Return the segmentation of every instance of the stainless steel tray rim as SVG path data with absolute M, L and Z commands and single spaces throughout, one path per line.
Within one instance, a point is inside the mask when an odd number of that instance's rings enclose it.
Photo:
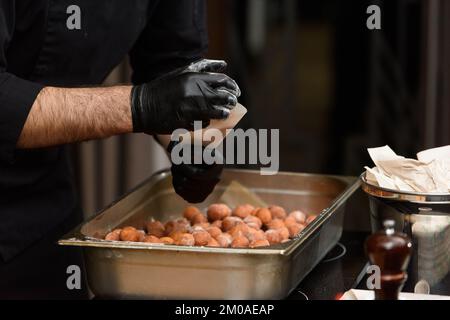
M 182 252 L 205 253 L 214 253 L 237 254 L 261 254 L 265 255 L 269 254 L 278 255 L 286 255 L 286 249 L 266 248 L 254 248 L 250 249 L 246 248 L 220 248 L 212 247 L 190 246 L 167 245 L 161 244 L 156 244 L 133 242 L 115 241 L 117 242 L 99 240 L 95 241 L 89 241 L 77 239 L 66 239 L 57 241 L 59 245 L 68 246 L 95 247 L 113 250 L 118 249 L 149 250 L 150 251 L 177 251 Z

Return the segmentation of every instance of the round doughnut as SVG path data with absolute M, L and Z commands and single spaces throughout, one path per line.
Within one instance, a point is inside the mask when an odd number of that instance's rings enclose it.
M 299 210 L 298 210 L 291 212 L 289 215 L 289 217 L 293 217 L 297 223 L 301 223 L 301 224 L 305 223 L 306 219 L 306 215 L 303 211 Z
M 174 239 L 173 239 L 170 237 L 162 237 L 159 239 L 162 243 L 167 244 L 169 245 L 174 244 Z
M 176 220 L 172 220 L 167 222 L 164 227 L 165 227 L 165 234 L 168 235 L 172 234 L 172 233 L 180 231 L 186 233 L 190 232 L 191 227 L 189 222 L 185 219 L 178 219 Z
M 120 240 L 123 241 L 139 242 L 139 241 L 141 238 L 141 234 L 136 228 L 129 226 L 124 228 L 123 228 L 120 233 Z
M 245 234 L 245 235 L 248 239 L 251 242 L 259 240 L 264 240 L 266 239 L 264 231 L 260 230 L 262 229 L 257 229 L 249 228 L 249 229 Z
M 152 235 L 148 235 L 144 237 L 143 242 L 148 243 L 162 243 L 162 241 L 157 237 Z
M 287 215 L 285 209 L 280 206 L 272 205 L 271 207 L 270 205 L 268 209 L 270 210 L 273 219 L 285 219 Z
M 174 239 L 174 244 L 182 246 L 194 246 L 195 244 L 195 240 L 193 235 L 188 233 L 183 233 L 175 235 L 177 236 Z
M 278 228 L 277 230 L 279 233 L 281 238 L 281 242 L 282 241 L 289 239 L 290 235 L 289 229 L 286 227 L 280 227 L 282 228 Z
M 286 226 L 283 220 L 277 218 L 275 219 L 274 219 L 267 224 L 267 228 L 270 229 L 277 229 L 281 228 L 286 227 Z
M 284 221 L 286 227 L 287 227 L 298 224 L 295 218 L 296 217 L 290 216 L 288 216 Z
M 250 248 L 254 248 L 261 247 L 269 246 L 270 244 L 268 240 L 264 239 L 260 240 L 256 240 L 252 242 L 250 242 Z
M 226 248 L 230 246 L 233 240 L 232 236 L 230 234 L 226 233 L 222 233 L 216 237 L 217 242 L 219 243 L 220 247 L 222 247 Z
M 242 236 L 238 236 L 234 238 L 231 244 L 232 249 L 233 248 L 245 248 L 249 246 L 249 241 L 246 237 Z
M 165 229 L 163 224 L 159 221 L 150 221 L 146 223 L 146 226 L 147 234 L 152 235 L 153 235 L 159 238 L 165 235 Z
M 105 240 L 116 241 L 120 241 L 120 234 L 122 229 L 116 229 L 112 231 L 105 236 Z
M 213 204 L 209 206 L 207 210 L 207 214 L 208 220 L 212 222 L 212 221 L 221 220 L 231 215 L 231 210 L 227 205 L 223 204 Z
M 252 211 L 255 209 L 254 206 L 253 206 L 249 204 L 246 204 L 242 205 L 236 206 L 232 213 L 232 215 L 240 218 L 243 219 L 250 215 L 251 215 Z
M 213 238 L 211 238 L 207 244 L 206 246 L 211 247 L 220 247 L 219 243 Z
M 231 217 L 226 217 L 222 222 L 222 229 L 225 233 L 226 232 L 230 230 L 238 224 L 243 222 L 242 219 L 238 217 L 230 216 Z
M 222 220 L 217 220 L 213 222 L 212 221 L 211 226 L 218 227 L 220 229 L 222 229 Z
M 196 214 L 192 219 L 191 222 L 193 225 L 203 223 L 207 223 L 208 221 L 206 217 L 206 216 L 201 213 L 198 213 L 200 214 Z
M 272 220 L 272 216 L 270 210 L 266 208 L 261 208 L 256 212 L 255 216 L 259 218 L 262 222 L 263 224 L 267 224 Z
M 300 232 L 305 228 L 305 226 L 301 224 L 295 224 L 287 227 L 289 231 L 290 237 L 293 238 Z
M 207 222 L 203 222 L 205 223 L 198 223 L 194 225 L 193 224 L 192 230 L 198 229 L 200 228 L 204 230 L 205 230 L 210 227 L 210 224 Z
M 201 212 L 197 207 L 193 206 L 187 206 L 183 212 L 183 217 L 190 221 L 194 218 L 195 215 L 200 214 L 201 214 Z
M 251 216 L 247 216 L 243 221 L 250 227 L 256 229 L 260 229 L 262 226 L 262 222 L 258 217 L 250 215 Z
M 228 232 L 233 238 L 240 236 L 245 236 L 249 230 L 250 228 L 247 224 L 243 223 L 240 223 L 236 225 Z
M 139 235 L 138 242 L 143 242 L 146 236 L 146 234 L 144 230 L 139 230 L 137 231 Z
M 280 243 L 282 240 L 281 236 L 279 231 L 274 229 L 270 229 L 265 232 L 265 234 L 266 238 L 271 245 Z
M 206 228 L 206 231 L 214 238 L 215 238 L 221 234 L 222 232 L 223 231 L 219 228 L 214 226 L 209 226 L 211 227 Z
M 203 230 L 201 231 L 196 231 L 192 233 L 193 238 L 194 237 L 196 247 L 197 246 L 205 246 L 208 244 L 212 237 L 211 236 L 209 233 Z

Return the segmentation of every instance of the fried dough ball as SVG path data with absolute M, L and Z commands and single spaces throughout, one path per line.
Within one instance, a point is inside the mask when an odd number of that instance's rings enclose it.
M 201 212 L 197 207 L 193 206 L 190 206 L 186 207 L 183 213 L 183 217 L 190 221 L 192 221 L 192 220 L 197 214 L 201 214 Z
M 262 222 L 258 217 L 250 215 L 251 216 L 247 216 L 243 221 L 250 227 L 256 229 L 260 229 L 262 226 Z
M 159 221 L 150 221 L 146 223 L 146 226 L 147 234 L 152 235 L 153 235 L 159 238 L 165 235 L 165 229 L 163 224 Z
M 305 228 L 305 226 L 301 224 L 292 224 L 294 225 L 287 226 L 287 227 L 289 231 L 290 237 L 293 238 L 300 232 Z
M 274 219 L 267 224 L 267 228 L 270 229 L 277 229 L 281 228 L 286 227 L 286 226 L 283 220 L 276 218 L 278 219 Z
M 236 225 L 228 232 L 233 238 L 235 238 L 239 236 L 245 236 L 249 231 L 250 227 L 244 223 L 240 223 Z
M 306 219 L 306 215 L 303 211 L 299 210 L 298 210 L 291 212 L 289 215 L 289 217 L 293 217 L 297 223 L 301 223 L 301 224 L 305 223 Z
M 201 231 L 196 231 L 192 233 L 193 238 L 194 237 L 196 247 L 197 246 L 204 246 L 208 244 L 212 237 L 211 236 L 209 233 L 203 230 Z
M 269 246 L 270 244 L 268 240 L 264 239 L 262 240 L 257 240 L 250 242 L 250 248 L 254 248 L 261 247 Z
M 207 244 L 206 246 L 211 247 L 220 247 L 219 243 L 213 238 L 211 238 Z
M 203 223 L 207 223 L 208 221 L 206 217 L 206 216 L 201 213 L 198 213 L 200 214 L 196 214 L 192 219 L 191 222 L 193 225 Z
M 172 238 L 174 241 L 175 244 L 179 238 L 180 239 L 185 233 L 186 235 L 186 232 L 180 231 L 176 231 L 172 232 L 169 236 L 166 237 Z
M 240 205 L 235 208 L 232 213 L 232 215 L 240 218 L 243 219 L 250 215 L 251 215 L 252 211 L 255 209 L 254 206 L 253 206 L 249 204 L 243 204 L 245 205 Z
M 163 244 L 167 244 L 169 245 L 174 244 L 174 239 L 173 239 L 170 237 L 162 237 L 159 239 Z
M 176 245 L 189 246 L 194 246 L 195 244 L 195 240 L 193 235 L 188 233 L 181 233 L 176 235 L 176 238 L 174 238 L 174 242 Z
M 286 227 L 282 227 L 276 230 L 280 231 L 279 232 L 281 239 L 281 241 L 288 240 L 290 236 L 290 233 L 288 228 Z
M 138 230 L 139 238 L 138 237 L 138 242 L 143 242 L 146 236 L 146 234 L 144 230 Z
M 225 218 L 231 215 L 231 210 L 227 205 L 223 204 L 213 204 L 208 207 L 207 212 L 207 216 L 209 221 L 223 220 Z
M 242 223 L 242 219 L 238 217 L 230 216 L 231 217 L 227 217 L 223 220 L 222 221 L 222 229 L 225 233 L 226 232 L 230 230 L 237 225 L 237 224 Z
M 256 212 L 255 216 L 259 218 L 262 222 L 263 224 L 267 224 L 272 220 L 272 216 L 270 210 L 266 208 L 261 208 Z
M 264 231 L 257 229 L 249 228 L 249 229 L 245 234 L 245 235 L 251 243 L 252 242 L 260 240 L 264 240 L 266 239 Z
M 316 219 L 317 215 L 312 215 L 308 216 L 305 222 L 306 224 L 310 224 L 312 221 Z
M 157 237 L 153 235 L 148 235 L 144 237 L 143 242 L 148 243 L 162 243 L 162 241 Z
M 255 207 L 255 208 L 250 214 L 250 215 L 255 216 L 258 211 L 260 208 L 261 207 Z
M 207 222 L 203 222 L 205 223 L 199 223 L 195 224 L 192 228 L 193 231 L 200 228 L 204 230 L 205 230 L 210 227 L 210 224 Z
M 290 226 L 298 224 L 295 218 L 296 217 L 290 216 L 289 216 L 284 220 L 285 226 L 289 228 Z
M 271 229 L 270 229 L 265 232 L 265 234 L 266 238 L 271 245 L 280 243 L 282 240 L 281 234 L 280 234 L 279 230 Z
M 268 209 L 270 210 L 273 219 L 285 219 L 287 215 L 285 209 L 279 206 L 273 205 L 271 207 L 270 205 Z
M 222 247 L 226 248 L 230 246 L 233 240 L 232 236 L 230 234 L 226 233 L 222 233 L 216 237 L 217 242 L 219 243 L 220 247 Z
M 231 245 L 232 248 L 245 248 L 249 246 L 249 240 L 244 236 L 240 236 L 235 237 L 232 242 Z
M 120 239 L 120 234 L 122 229 L 116 229 L 112 231 L 105 236 L 105 240 L 115 241 L 119 241 Z
M 213 222 L 212 221 L 211 226 L 218 227 L 220 229 L 222 229 L 222 220 L 217 220 Z
M 120 233 L 120 240 L 123 241 L 139 242 L 139 241 L 141 238 L 141 234 L 136 228 L 129 226 L 124 228 L 123 228 Z
M 165 231 L 166 235 L 171 235 L 172 233 L 179 232 L 187 233 L 190 232 L 191 227 L 189 222 L 185 219 L 178 219 L 176 220 L 172 220 L 167 222 L 164 227 L 165 227 Z
M 209 226 L 211 227 L 206 228 L 206 230 L 211 236 L 211 237 L 215 238 L 221 234 L 222 232 L 223 231 L 219 228 L 214 226 Z

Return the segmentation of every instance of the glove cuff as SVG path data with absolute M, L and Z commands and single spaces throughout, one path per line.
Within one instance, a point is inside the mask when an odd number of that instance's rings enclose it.
M 142 120 L 143 119 L 142 114 L 142 96 L 144 89 L 143 85 L 138 85 L 140 86 L 133 86 L 131 91 L 130 98 L 131 113 L 132 117 L 133 132 L 143 132 L 144 130 L 144 124 Z

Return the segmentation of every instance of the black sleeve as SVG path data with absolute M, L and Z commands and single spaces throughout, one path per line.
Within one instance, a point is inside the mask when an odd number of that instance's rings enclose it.
M 207 49 L 206 4 L 205 0 L 161 0 L 152 11 L 146 27 L 135 44 L 130 53 L 130 62 L 133 69 L 132 81 L 136 84 L 147 82 L 167 72 L 190 63 L 201 58 L 205 53 Z
M 0 161 L 13 162 L 17 142 L 29 112 L 36 98 L 43 86 L 17 77 L 12 74 L 7 72 L 7 63 L 6 52 L 12 37 L 13 31 L 15 12 L 14 13 L 15 1 L 11 0 L 0 0 Z

